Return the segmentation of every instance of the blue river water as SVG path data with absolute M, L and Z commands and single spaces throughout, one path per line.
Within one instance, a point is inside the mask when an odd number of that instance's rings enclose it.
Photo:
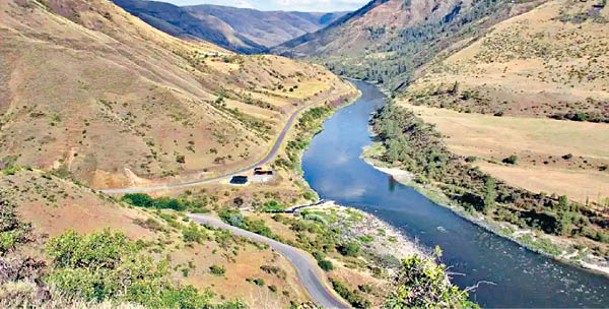
M 371 143 L 368 127 L 369 116 L 384 103 L 384 95 L 373 85 L 355 81 L 355 85 L 361 90 L 362 96 L 357 102 L 340 110 L 324 124 L 324 130 L 314 138 L 303 158 L 303 167 L 305 178 L 313 189 L 317 191 L 322 198 L 335 201 L 341 205 L 357 208 L 372 213 L 401 230 L 406 235 L 428 248 L 439 246 L 445 251 L 441 261 L 451 267 L 449 271 L 460 274 L 453 277 L 453 282 L 462 287 L 474 286 L 483 280 L 494 284 L 483 284 L 470 296 L 483 307 L 520 308 L 609 308 L 609 279 L 570 266 L 564 265 L 546 257 L 528 251 L 516 244 L 492 234 L 454 214 L 449 210 L 434 203 L 411 188 L 395 182 L 388 176 L 370 166 L 360 159 L 363 148 Z

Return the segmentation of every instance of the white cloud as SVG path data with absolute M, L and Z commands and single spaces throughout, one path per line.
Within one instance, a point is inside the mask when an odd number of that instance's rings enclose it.
M 179 5 L 213 4 L 239 7 L 246 8 L 253 8 L 261 10 L 279 10 L 302 11 L 317 11 L 321 12 L 332 11 L 343 11 L 356 10 L 371 0 L 156 0 L 159 1 L 165 1 Z

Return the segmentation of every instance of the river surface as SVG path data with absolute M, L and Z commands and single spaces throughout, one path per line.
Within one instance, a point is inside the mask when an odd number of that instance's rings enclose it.
M 496 285 L 483 284 L 470 296 L 483 307 L 540 308 L 609 307 L 609 279 L 567 266 L 526 250 L 518 245 L 486 231 L 431 201 L 411 188 L 392 181 L 391 177 L 373 168 L 360 159 L 363 148 L 371 143 L 368 127 L 369 116 L 384 102 L 384 96 L 375 86 L 361 82 L 353 82 L 362 91 L 362 97 L 355 103 L 340 110 L 324 124 L 324 130 L 314 138 L 303 158 L 303 167 L 305 178 L 311 186 L 322 198 L 335 201 L 341 205 L 357 208 L 372 213 L 401 230 L 408 236 L 430 249 L 438 245 L 445 251 L 441 261 L 451 267 L 450 271 L 462 274 L 453 277 L 453 282 L 461 287 L 472 286 L 481 281 L 490 281 Z

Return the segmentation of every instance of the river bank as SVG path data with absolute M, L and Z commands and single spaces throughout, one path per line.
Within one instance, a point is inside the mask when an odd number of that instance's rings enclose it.
M 479 213 L 467 212 L 464 208 L 452 201 L 437 188 L 432 185 L 423 185 L 416 182 L 415 177 L 412 173 L 397 168 L 387 167 L 386 163 L 373 159 L 371 153 L 378 152 L 378 143 L 364 149 L 362 160 L 379 171 L 390 176 L 396 181 L 416 190 L 437 204 L 449 209 L 454 213 L 467 220 L 494 234 L 514 242 L 530 251 L 546 256 L 562 263 L 572 265 L 603 276 L 609 277 L 609 262 L 598 256 L 586 253 L 586 249 L 577 249 L 575 245 L 565 239 L 528 229 L 523 229 L 511 224 L 492 220 Z
M 337 204 L 333 201 L 327 201 L 321 204 L 312 206 L 299 210 L 300 213 L 305 215 L 320 215 L 324 218 L 332 218 L 326 222 L 330 227 L 340 229 L 343 240 L 358 240 L 369 253 L 381 257 L 390 255 L 400 260 L 412 255 L 429 256 L 429 252 L 424 248 L 418 244 L 417 240 L 409 238 L 396 228 L 371 213 L 350 207 L 342 206 Z

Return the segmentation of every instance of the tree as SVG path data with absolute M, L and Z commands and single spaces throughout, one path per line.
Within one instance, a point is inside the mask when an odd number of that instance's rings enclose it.
M 492 177 L 488 176 L 490 177 L 486 177 L 485 181 L 484 204 L 483 213 L 487 214 L 491 213 L 495 206 L 497 196 L 496 183 L 495 181 Z

